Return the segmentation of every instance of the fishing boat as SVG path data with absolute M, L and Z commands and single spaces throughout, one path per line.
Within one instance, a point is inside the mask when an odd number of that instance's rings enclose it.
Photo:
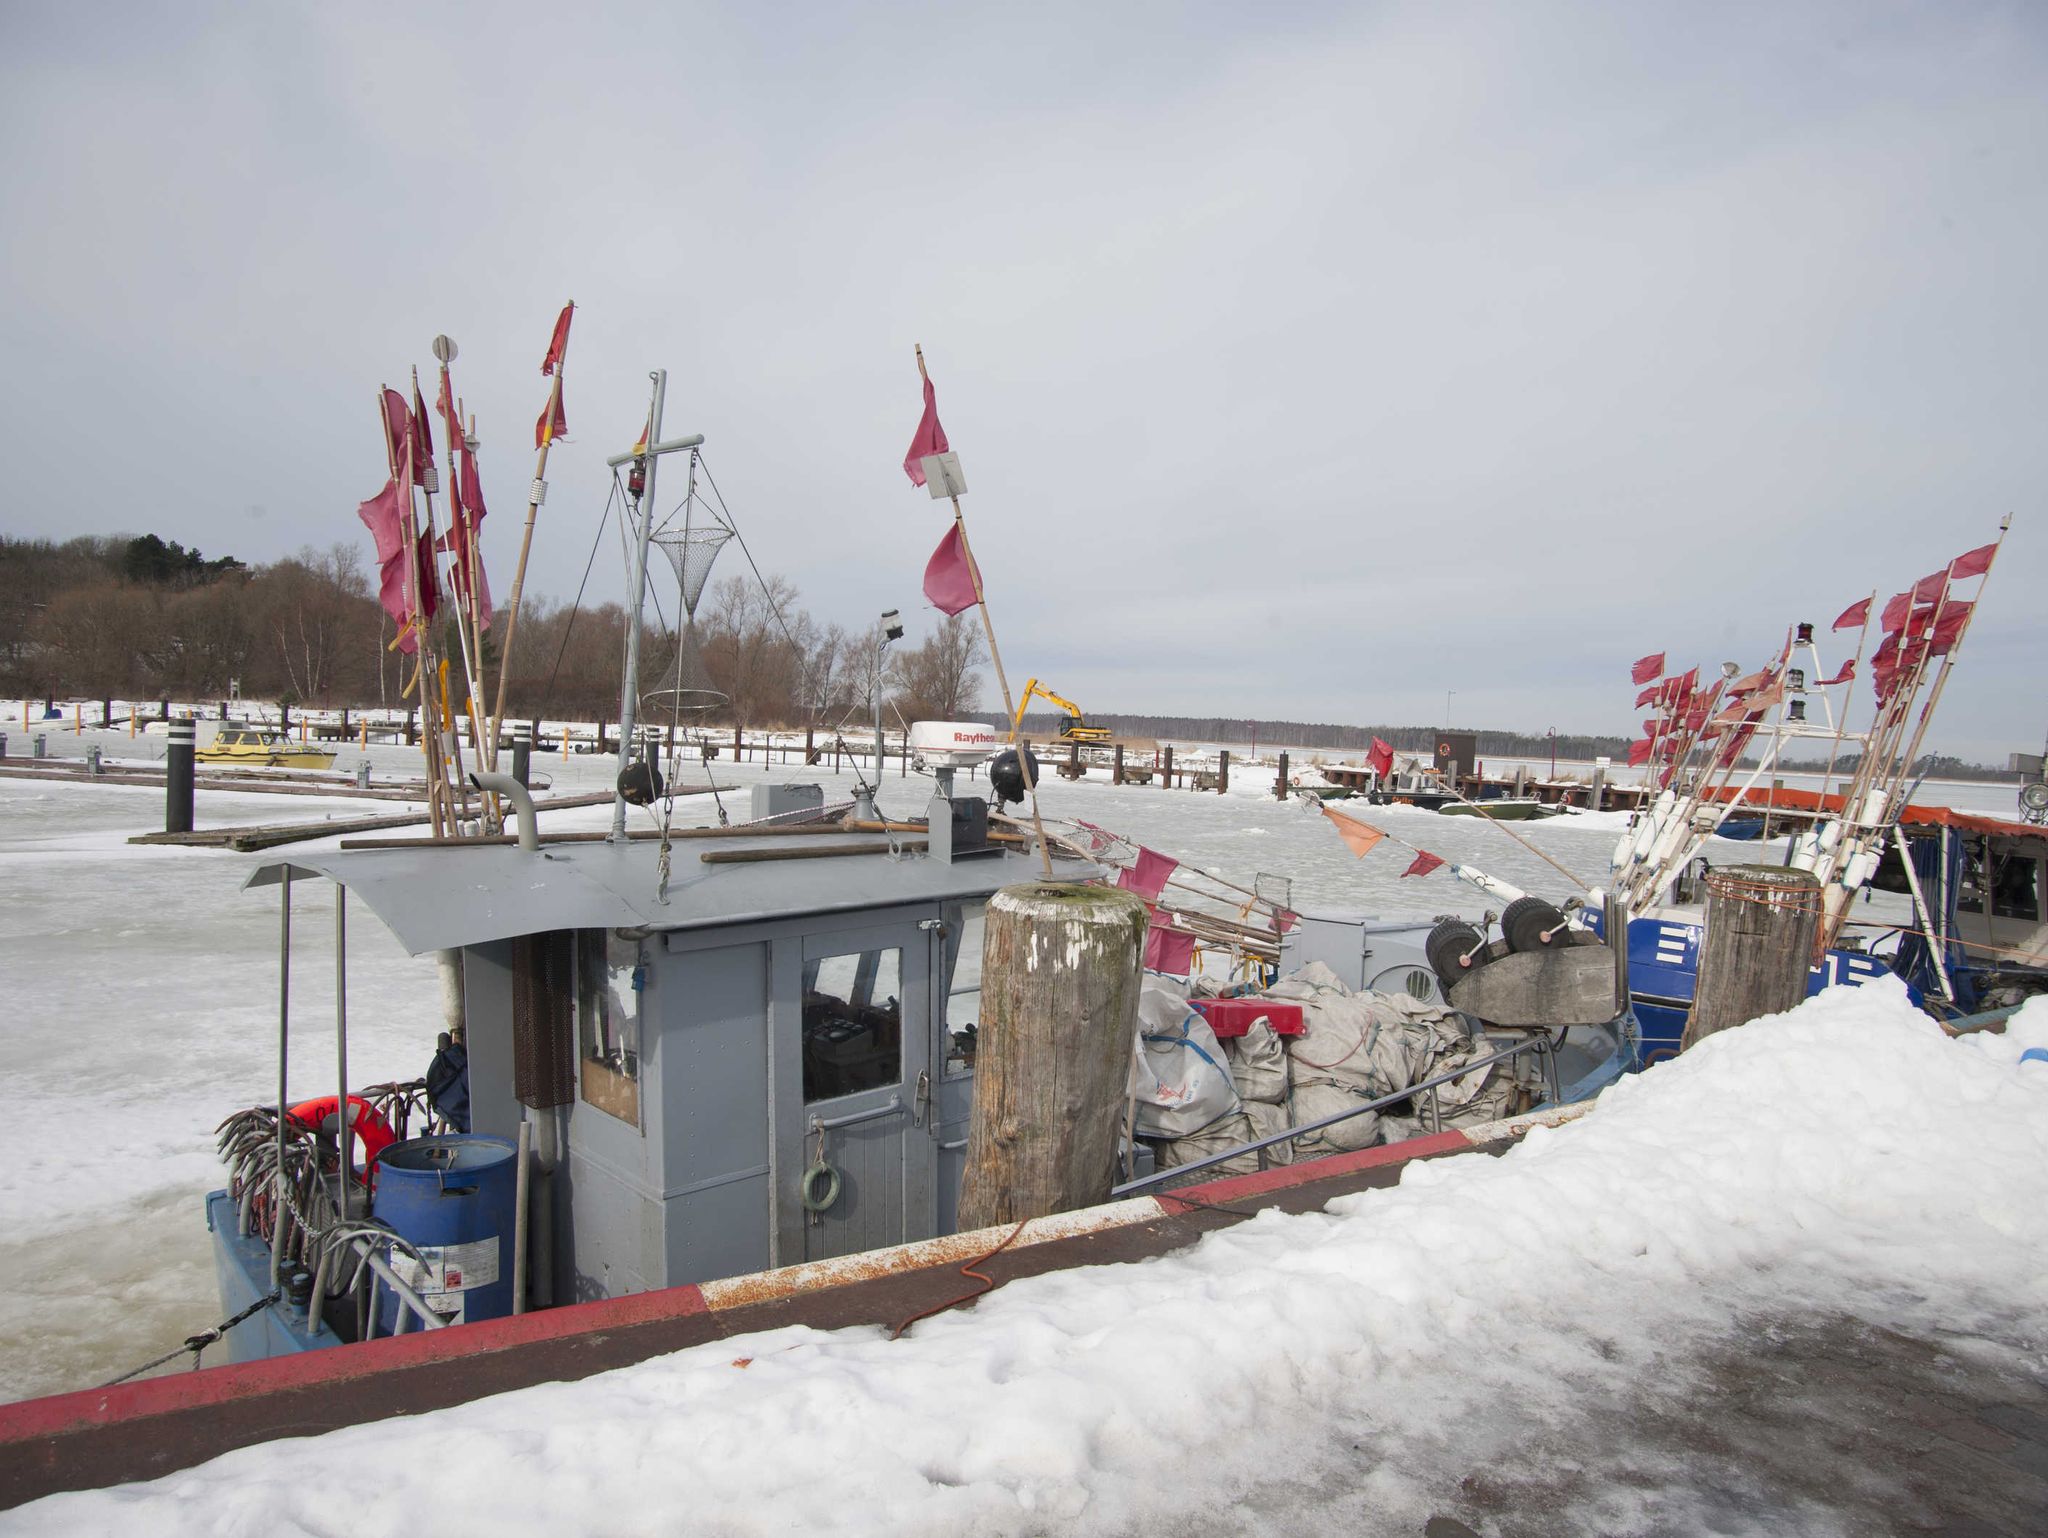
M 1436 809 L 1443 815 L 1460 816 L 1482 816 L 1501 821 L 1539 820 L 1559 815 L 1563 808 L 1530 798 L 1498 797 L 1475 802 L 1446 801 Z
M 2011 521 L 2005 519 L 1995 542 L 1969 552 L 1897 595 L 1875 616 L 1875 594 L 1845 611 L 1830 629 L 1859 628 L 1856 654 L 1831 674 L 1823 664 L 1815 624 L 1791 626 L 1776 660 L 1744 677 L 1732 662 L 1709 688 L 1699 688 L 1698 670 L 1652 683 L 1637 702 L 1657 708 L 1631 761 L 1650 764 L 1655 799 L 1616 844 L 1607 888 L 1631 911 L 1626 949 L 1645 1062 L 1678 1052 L 1695 995 L 1704 930 L 1707 842 L 1733 823 L 1739 839 L 1760 813 L 1796 827 L 1784 854 L 1785 866 L 1811 874 L 1816 892 L 1816 956 L 1807 991 L 1898 976 L 1929 1011 L 1952 1019 L 2047 988 L 2039 934 L 2043 841 L 2038 827 L 1912 804 L 1913 774 L 1932 719 Z M 1784 749 L 1800 741 L 1826 744 L 1830 763 L 1819 792 L 1804 792 L 1767 783 Z M 1854 688 L 1874 618 L 1881 630 L 1870 668 L 1876 706 L 1862 731 L 1848 730 Z M 1853 762 L 1831 792 L 1837 759 Z M 1601 912 L 1590 905 L 1584 922 L 1600 930 Z M 1974 913 L 1979 937 L 1965 944 Z M 1882 893 L 1907 899 L 1882 906 Z
M 332 751 L 316 748 L 294 741 L 286 732 L 244 723 L 222 723 L 209 744 L 196 750 L 195 757 L 199 762 L 274 768 L 330 769 L 337 755 Z

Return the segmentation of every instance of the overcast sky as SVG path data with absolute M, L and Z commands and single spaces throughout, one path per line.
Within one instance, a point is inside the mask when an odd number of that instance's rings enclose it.
M 925 344 L 1013 684 L 1034 673 L 1091 710 L 1184 711 L 1357 722 L 1439 722 L 1526 729 L 1629 729 L 1632 658 L 1666 648 L 1676 664 L 1769 661 L 1787 624 L 1908 583 L 2017 518 L 1943 708 L 1938 743 L 1976 757 L 2039 749 L 2043 732 L 2048 220 L 2048 9 L 2028 4 L 698 6 L 5 4 L 0 7 L 0 390 L 11 534 L 149 531 L 252 562 L 365 535 L 353 511 L 384 479 L 373 392 L 457 339 L 456 387 L 479 417 L 494 580 L 508 587 L 545 387 L 536 369 L 560 304 L 579 303 L 566 384 L 571 439 L 552 460 L 530 585 L 571 597 L 611 484 L 603 460 L 637 436 L 652 366 L 669 368 L 668 430 L 705 433 L 707 460 L 762 567 L 793 579 L 813 613 L 858 625 L 890 605 L 927 627 L 920 572 L 947 519 L 899 468 L 920 407 L 912 344 Z M 608 541 L 592 589 L 616 597 L 625 584 Z

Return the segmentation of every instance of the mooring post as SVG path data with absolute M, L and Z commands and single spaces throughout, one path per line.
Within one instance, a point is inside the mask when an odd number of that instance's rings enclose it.
M 1124 783 L 1124 744 L 1118 743 L 1113 746 L 1112 755 L 1112 784 L 1120 786 Z
M 817 761 L 818 757 L 815 745 L 815 724 L 807 724 L 805 734 L 805 765 L 814 765 Z
M 112 729 L 112 707 L 110 698 L 103 698 L 102 705 L 102 720 L 101 725 L 102 729 Z
M 744 741 L 743 728 L 735 723 L 734 732 L 734 756 L 735 764 L 744 763 Z M 876 776 L 878 780 L 881 772 L 878 757 Z M 880 751 L 880 739 L 878 735 L 878 756 Z
M 1286 800 L 1290 791 L 1289 754 L 1283 750 L 1278 756 L 1275 790 L 1276 799 Z
M 1142 898 L 1120 889 L 1040 882 L 1004 888 L 988 901 L 975 1094 L 957 1226 L 966 1231 L 1099 1204 L 1110 1194 L 1136 1030 L 1146 912 Z
M 1173 750 L 1171 744 L 1165 744 L 1162 748 L 1163 759 L 1162 780 L 1163 786 L 1168 789 L 1173 788 Z
M 1605 757 L 1596 757 L 1591 772 L 1588 796 L 1588 809 L 1595 811 L 1601 810 L 1605 775 L 1611 760 Z
M 169 745 L 166 757 L 166 796 L 165 833 L 188 833 L 193 830 L 194 808 L 195 725 L 188 719 L 171 723 Z
M 1706 877 L 1705 929 L 1694 999 L 1680 1046 L 1683 1051 L 1707 1035 L 1793 1008 L 1805 998 L 1821 901 L 1821 886 L 1812 872 L 1768 865 L 1738 865 L 1715 870 Z
M 1230 754 L 1228 749 L 1219 749 L 1217 784 L 1218 794 L 1224 794 L 1228 791 Z
M 1068 778 L 1078 780 L 1081 776 L 1080 746 L 1078 742 L 1070 742 L 1069 765 L 1070 772 Z
M 515 722 L 512 729 L 512 776 L 522 786 L 529 786 L 531 756 L 533 741 L 533 731 L 531 725 L 525 722 Z

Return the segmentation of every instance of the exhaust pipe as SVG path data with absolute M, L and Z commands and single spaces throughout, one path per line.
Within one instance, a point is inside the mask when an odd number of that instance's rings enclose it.
M 523 852 L 537 853 L 541 848 L 537 830 L 537 818 L 531 794 L 527 788 L 511 775 L 497 772 L 476 771 L 469 774 L 470 783 L 477 789 L 501 796 L 511 801 L 516 811 L 518 830 L 518 846 Z

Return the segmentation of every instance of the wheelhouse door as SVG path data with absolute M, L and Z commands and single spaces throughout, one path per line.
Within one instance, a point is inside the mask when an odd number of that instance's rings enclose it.
M 802 1234 L 799 1258 L 784 1251 L 783 1259 L 823 1259 L 930 1237 L 934 1230 L 929 941 L 914 921 L 807 936 L 803 941 L 800 1070 L 802 1108 L 795 1129 L 800 1147 L 781 1147 L 779 1202 L 795 1201 Z

